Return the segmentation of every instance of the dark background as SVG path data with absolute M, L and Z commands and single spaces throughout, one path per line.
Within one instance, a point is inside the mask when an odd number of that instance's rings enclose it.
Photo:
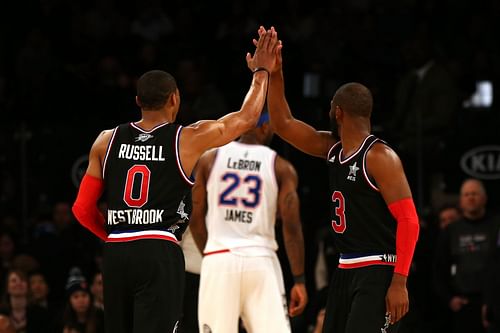
M 178 121 L 185 125 L 203 118 L 214 119 L 239 108 L 251 80 L 245 61 L 245 53 L 253 50 L 252 39 L 256 37 L 259 25 L 275 26 L 284 44 L 283 51 L 287 98 L 295 116 L 320 129 L 329 129 L 329 103 L 336 88 L 349 81 L 358 81 L 369 87 L 374 95 L 373 131 L 398 151 L 402 138 L 390 123 L 395 119 L 398 89 L 401 81 L 412 68 L 412 56 L 419 52 L 415 42 L 424 40 L 431 50 L 435 60 L 444 67 L 455 87 L 460 104 L 452 110 L 445 136 L 436 138 L 437 154 L 426 162 L 424 189 L 412 188 L 422 218 L 433 224 L 436 207 L 456 198 L 461 181 L 468 176 L 460 167 L 460 159 L 469 149 L 485 145 L 498 145 L 500 53 L 500 2 L 495 0 L 393 1 L 382 0 L 306 1 L 112 1 L 20 0 L 6 3 L 0 12 L 0 134 L 0 219 L 14 228 L 20 243 L 29 246 L 32 228 L 50 212 L 57 201 L 74 201 L 80 176 L 86 166 L 85 158 L 93 142 L 101 130 L 111 128 L 122 122 L 139 120 L 141 114 L 135 104 L 135 80 L 148 69 L 164 69 L 176 77 L 183 98 Z M 304 155 L 275 137 L 272 146 L 296 166 L 300 180 L 300 195 L 307 248 L 308 275 L 312 275 L 315 253 L 314 239 L 318 230 L 329 222 L 326 166 L 322 160 Z M 463 107 L 463 102 L 471 97 L 478 81 L 489 81 L 493 86 L 493 103 L 486 107 Z M 491 208 L 498 210 L 500 188 L 498 179 L 485 179 Z M 500 174 L 500 153 L 493 149 L 489 155 L 493 162 L 489 175 L 496 177 Z M 411 169 L 410 159 L 428 154 L 423 147 L 421 151 L 407 151 L 410 157 L 402 162 Z

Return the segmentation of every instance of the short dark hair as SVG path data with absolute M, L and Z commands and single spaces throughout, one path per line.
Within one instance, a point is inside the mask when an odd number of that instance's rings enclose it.
M 373 104 L 373 98 L 371 93 L 369 89 L 365 86 L 359 83 L 352 82 L 343 85 L 337 90 L 333 98 L 333 103 L 341 108 L 346 112 L 352 115 L 369 118 L 371 115 Z
M 137 95 L 140 107 L 145 110 L 151 111 L 161 109 L 165 104 L 169 96 L 176 91 L 177 87 L 176 81 L 172 75 L 162 70 L 152 70 L 143 74 L 137 81 Z

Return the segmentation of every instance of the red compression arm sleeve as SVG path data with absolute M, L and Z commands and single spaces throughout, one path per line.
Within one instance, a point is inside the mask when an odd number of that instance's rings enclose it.
M 102 194 L 104 186 L 102 179 L 97 178 L 86 174 L 82 179 L 77 197 L 72 208 L 73 213 L 79 222 L 97 236 L 105 241 L 107 238 L 107 234 L 104 227 L 105 219 L 97 207 L 97 202 Z
M 419 232 L 419 227 L 418 216 L 412 198 L 406 198 L 392 203 L 388 206 L 390 211 L 397 221 L 396 244 L 396 249 L 397 261 L 393 272 L 408 276 L 408 275 Z

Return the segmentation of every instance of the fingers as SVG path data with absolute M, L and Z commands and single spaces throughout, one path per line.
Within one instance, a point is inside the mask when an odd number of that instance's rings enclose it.
M 277 37 L 277 33 L 274 27 L 271 27 L 271 35 L 270 46 L 271 50 L 269 50 L 273 53 L 276 53 L 279 42 Z

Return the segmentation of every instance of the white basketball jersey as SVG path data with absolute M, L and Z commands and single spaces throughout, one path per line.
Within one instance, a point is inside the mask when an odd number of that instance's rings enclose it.
M 278 191 L 278 187 L 275 174 L 275 164 L 276 152 L 265 146 L 232 142 L 219 148 L 207 183 L 207 198 L 208 208 L 206 219 L 208 238 L 204 253 L 227 250 L 243 252 L 244 255 L 260 255 L 264 252 L 276 251 L 278 247 L 275 238 L 275 225 Z

